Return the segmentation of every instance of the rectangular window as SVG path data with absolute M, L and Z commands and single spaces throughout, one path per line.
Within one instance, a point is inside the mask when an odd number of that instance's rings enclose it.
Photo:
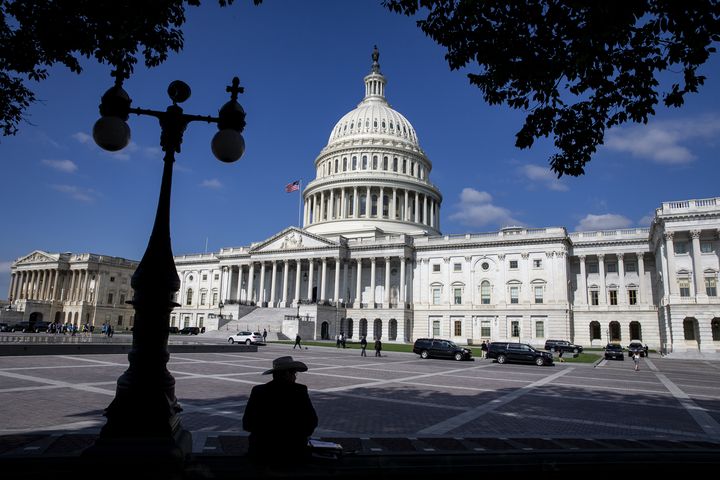
M 511 337 L 519 337 L 520 335 L 520 322 L 516 320 L 512 320 L 514 321 L 511 321 Z
M 203 328 L 204 326 L 204 316 L 198 316 L 198 327 Z
M 611 290 L 609 291 L 610 305 L 617 305 L 618 303 L 618 301 L 617 290 Z
M 708 296 L 715 297 L 717 296 L 717 293 L 716 278 L 712 277 L 706 277 L 705 280 L 706 293 Z
M 440 272 L 440 264 L 433 264 L 432 269 L 433 273 L 437 273 Z
M 598 273 L 598 264 L 596 263 L 588 263 L 588 273 Z
M 454 334 L 457 338 L 458 337 L 462 335 L 462 322 L 459 320 L 455 320 L 454 323 Z
M 591 304 L 592 305 L 599 305 L 599 292 L 595 290 L 591 291 L 590 290 Z
M 491 336 L 491 321 L 487 320 L 483 320 L 482 322 L 481 320 L 481 337 L 486 338 L 490 338 Z
M 214 274 L 214 279 L 215 281 L 219 280 L 219 274 Z
M 686 279 L 678 279 L 678 283 L 681 297 L 689 297 L 690 295 L 690 284 L 689 279 L 685 278 Z
M 517 269 L 518 267 L 518 261 L 516 260 L 510 260 L 509 263 L 509 268 L 512 269 Z
M 701 242 L 700 245 L 702 254 L 703 253 L 712 253 L 713 251 L 713 242 L 709 241 L 705 241 L 707 242 Z
M 123 324 L 123 315 L 119 315 L 118 318 L 117 325 L 120 326 Z
M 542 321 L 537 321 L 535 324 L 535 334 L 536 338 L 544 338 L 544 322 Z
M 113 304 L 113 293 L 109 293 L 108 295 L 108 299 L 107 303 L 109 304 Z
M 218 294 L 217 292 L 213 292 L 212 297 L 212 305 L 216 305 L 218 302 Z
M 190 325 L 190 316 L 185 316 L 183 320 L 183 327 L 189 327 Z
M 543 302 L 543 287 L 541 286 L 535 286 L 534 289 L 535 299 L 535 303 L 538 304 L 542 304 Z
M 511 286 L 510 288 L 510 292 L 511 304 L 515 304 L 519 303 L 519 287 L 515 286 Z
M 432 326 L 433 330 L 433 336 L 436 337 L 440 336 L 440 320 L 433 320 Z
M 206 299 L 207 295 L 206 292 L 201 292 L 200 303 L 200 305 L 205 305 L 206 303 Z
M 627 262 L 625 265 L 625 271 L 628 272 L 636 272 L 636 263 L 634 262 Z
M 534 259 L 533 262 L 533 268 L 542 268 L 542 260 L 540 259 Z
M 436 287 L 432 289 L 433 303 L 435 305 L 439 305 L 440 303 L 441 288 L 437 287 Z
M 610 273 L 616 273 L 617 271 L 617 264 L 615 263 L 608 263 L 607 266 L 607 272 Z
M 207 274 L 203 274 L 202 276 L 202 280 L 205 281 L 207 280 Z
M 683 254 L 687 253 L 687 243 L 685 242 L 679 241 L 674 243 L 674 248 L 675 254 Z
M 121 294 L 120 296 L 120 300 L 119 301 L 120 305 L 124 305 L 125 303 L 125 294 Z
M 462 303 L 462 288 L 455 288 L 453 289 L 454 297 L 454 304 L 457 305 L 461 305 Z
M 632 305 L 636 305 L 637 303 L 637 290 L 633 289 L 629 289 L 628 292 L 628 296 L 629 304 Z
M 490 304 L 490 285 L 488 282 L 484 282 L 481 286 L 481 304 L 487 305 Z
M 453 271 L 456 272 L 461 272 L 462 270 L 462 264 L 460 263 L 454 263 L 453 266 Z

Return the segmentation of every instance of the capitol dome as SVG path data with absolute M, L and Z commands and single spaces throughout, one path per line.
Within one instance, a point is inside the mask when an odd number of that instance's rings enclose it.
M 439 210 L 442 199 L 440 192 L 429 180 L 432 164 L 420 147 L 415 129 L 405 117 L 390 106 L 385 97 L 386 79 L 380 71 L 378 48 L 373 51 L 371 72 L 364 77 L 365 96 L 355 109 L 344 115 L 333 127 L 327 143 L 315 161 L 316 177 L 303 192 L 305 203 L 304 228 L 311 233 L 331 236 L 340 235 L 350 238 L 388 234 L 439 235 Z

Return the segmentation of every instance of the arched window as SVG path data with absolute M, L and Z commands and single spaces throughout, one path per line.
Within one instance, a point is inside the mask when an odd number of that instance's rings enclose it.
M 642 340 L 642 335 L 641 326 L 640 322 L 636 321 L 632 321 L 629 326 L 630 328 L 630 337 L 631 341 L 634 340 Z
M 405 174 L 407 173 L 407 159 L 403 159 L 402 162 L 402 173 Z
M 684 339 L 690 341 L 696 340 L 696 319 L 692 318 L 684 318 L 683 323 Z
M 715 317 L 711 321 L 711 328 L 712 340 L 715 341 L 720 341 L 720 318 Z
M 597 321 L 592 321 L 589 326 L 590 330 L 590 339 L 591 341 L 596 340 L 601 340 L 601 327 L 599 322 Z
M 609 325 L 610 342 L 620 342 L 622 339 L 621 334 L 621 330 L 619 322 L 615 321 L 611 321 Z
M 347 166 L 348 168 L 347 161 L 347 157 L 344 157 L 343 160 L 343 165 L 342 170 L 343 172 L 347 171 Z
M 362 194 L 359 198 L 360 206 L 360 215 L 362 216 L 366 215 L 366 209 L 367 211 L 366 204 L 366 195 Z
M 186 294 L 186 305 L 192 305 L 193 296 L 193 292 L 192 288 L 188 288 Z
M 367 156 L 363 156 L 362 159 L 362 169 L 365 170 L 368 168 L 368 161 Z
M 377 199 L 378 199 L 377 195 L 372 195 L 371 198 L 371 216 L 377 216 Z
M 396 172 L 398 171 L 398 159 L 399 158 L 395 157 L 393 159 L 393 171 Z
M 375 154 L 372 159 L 372 168 L 373 170 L 377 170 L 378 166 L 378 158 Z
M 397 320 L 395 319 L 390 319 L 389 323 L 388 332 L 388 340 L 393 341 L 397 340 Z
M 335 159 L 335 165 L 334 172 L 337 173 L 338 173 L 339 169 L 339 159 Z
M 383 164 L 382 169 L 385 171 L 389 170 L 388 169 L 388 157 L 386 156 L 384 157 L 383 158 Z
M 367 323 L 367 319 L 363 318 L 360 321 L 360 329 L 359 333 L 361 337 L 367 337 L 367 327 L 368 327 Z
M 353 331 L 354 323 L 352 318 L 348 318 L 346 319 L 347 323 L 347 338 L 353 338 Z
M 383 197 L 383 209 L 382 216 L 386 218 L 389 217 L 389 198 L 386 194 Z
M 483 281 L 481 284 L 481 304 L 485 305 L 489 305 L 491 302 L 491 285 L 489 281 Z
M 374 320 L 373 331 L 373 338 L 376 339 L 381 339 L 382 337 L 382 320 L 378 318 Z

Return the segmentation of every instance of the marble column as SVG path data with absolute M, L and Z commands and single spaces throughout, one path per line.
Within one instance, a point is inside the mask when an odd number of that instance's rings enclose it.
M 409 206 L 409 193 L 407 189 L 405 189 L 404 192 L 404 209 L 402 217 L 403 222 L 404 221 L 410 221 L 410 215 L 408 210 Z
M 297 259 L 299 260 L 295 260 L 296 264 L 295 287 L 294 304 L 298 306 L 300 299 L 300 284 L 302 267 L 301 260 Z
M 353 210 L 352 217 L 354 218 L 358 218 L 359 216 L 359 200 L 358 189 L 357 187 L 353 187 Z
M 607 305 L 606 273 L 605 272 L 604 258 L 604 254 L 598 254 L 598 270 L 600 282 L 599 301 L 599 305 Z
M 349 266 L 350 260 L 345 260 L 341 263 L 343 263 L 343 276 L 341 290 L 341 294 L 344 304 L 349 304 L 349 300 L 350 298 L 348 281 L 349 277 Z
M 266 295 L 265 280 L 265 263 L 263 260 L 260 264 L 260 282 L 258 288 L 258 306 L 262 307 L 265 300 Z
M 385 188 L 381 187 L 380 188 L 377 205 L 377 218 L 384 218 L 384 189 Z
M 384 257 L 385 263 L 385 275 L 384 296 L 383 305 L 386 309 L 390 307 L 390 277 L 391 257 L 387 256 Z
M 356 273 L 357 271 L 356 278 L 357 276 L 356 285 L 355 304 L 355 308 L 361 308 L 362 296 L 361 282 L 362 266 L 362 259 L 356 259 L 357 264 Z
M 341 266 L 339 257 L 335 257 L 335 271 L 334 286 L 334 290 L 333 299 L 336 304 L 339 304 L 340 280 L 340 270 Z
M 587 291 L 587 284 L 586 263 L 586 259 L 585 255 L 579 255 L 580 263 L 580 276 L 578 288 L 579 300 L 580 298 L 580 304 L 586 305 L 588 304 Z
M 644 253 L 636 253 L 638 262 L 638 274 L 639 278 L 638 293 L 638 304 L 644 304 L 645 298 L 645 278 L 644 257 Z
M 282 306 L 286 309 L 288 306 L 287 298 L 288 288 L 289 268 L 290 260 L 284 260 L 283 281 L 282 302 Z
M 372 256 L 371 261 L 371 275 L 370 282 L 371 280 L 370 293 L 370 298 L 369 300 L 370 308 L 375 308 L 376 298 L 375 299 L 376 277 L 376 258 Z
M 624 257 L 622 253 L 617 254 L 618 264 L 618 276 L 619 280 L 618 305 L 628 305 L 627 295 L 626 290 L 625 278 Z
M 670 295 L 678 295 L 678 287 L 676 278 L 675 255 L 673 242 L 674 232 L 665 232 L 664 236 L 666 241 L 666 251 L 668 270 L 666 277 L 664 280 L 668 286 Z
M 276 291 L 277 269 L 277 261 L 273 260 L 272 263 L 271 286 L 271 290 L 269 303 L 269 307 L 276 307 Z
M 398 308 L 404 309 L 407 302 L 406 287 L 406 259 L 404 255 L 401 257 L 400 272 L 400 290 L 399 295 Z
M 248 285 L 247 289 L 248 293 L 248 302 L 254 302 L 254 274 L 255 276 L 254 270 L 255 266 L 253 261 L 250 264 L 248 276 Z
M 394 220 L 398 218 L 396 214 L 397 210 L 397 188 L 393 188 L 392 191 L 393 191 L 392 198 L 391 209 L 390 213 L 389 218 Z
M 327 265 L 327 258 L 323 256 L 322 261 L 322 267 L 321 274 L 320 291 L 318 296 L 320 302 L 324 302 L 326 298 L 325 292 L 326 292 Z
M 238 273 L 237 285 L 236 292 L 236 298 L 239 303 L 242 299 L 242 295 L 241 294 L 242 290 L 243 278 L 243 266 L 241 265 L 237 265 Z
M 416 190 L 415 194 L 414 211 L 414 222 L 416 223 L 420 223 L 420 218 L 419 213 L 420 215 L 419 202 L 419 194 Z
M 690 233 L 692 241 L 692 250 L 693 266 L 695 286 L 695 295 L 698 300 L 707 301 L 707 295 L 704 283 L 704 273 L 702 267 L 702 262 L 700 240 L 701 230 L 691 230 Z
M 69 294 L 68 298 L 70 302 L 75 300 L 75 293 L 76 273 L 78 273 L 74 270 L 70 270 L 71 279 L 70 280 Z
M 12 271 L 11 276 L 11 282 L 10 287 L 8 291 L 8 299 L 13 300 L 15 299 L 14 291 L 15 287 L 16 279 L 16 273 Z
M 307 295 L 307 299 L 312 302 L 312 292 L 314 272 L 314 259 L 309 259 L 308 282 Z

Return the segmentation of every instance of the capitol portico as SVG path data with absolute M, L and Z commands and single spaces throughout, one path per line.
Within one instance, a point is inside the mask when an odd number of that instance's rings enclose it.
M 199 326 L 209 332 L 264 328 L 279 338 L 332 338 L 342 332 L 351 340 L 378 337 L 391 342 L 407 342 L 426 336 L 446 338 L 462 344 L 476 344 L 486 340 L 515 340 L 542 346 L 547 338 L 568 339 L 588 347 L 637 340 L 667 352 L 720 352 L 720 300 L 716 293 L 720 263 L 720 198 L 665 202 L 656 211 L 651 227 L 570 233 L 563 227 L 534 228 L 508 227 L 495 232 L 442 235 L 440 227 L 442 193 L 430 180 L 432 167 L 410 122 L 387 103 L 385 79 L 375 50 L 370 73 L 364 78 L 365 94 L 358 106 L 340 118 L 314 163 L 316 178 L 304 188 L 303 228 L 290 227 L 265 240 L 246 246 L 224 248 L 212 253 L 176 256 L 175 261 L 181 283 L 171 321 L 172 327 Z M 53 319 L 129 325 L 127 307 L 121 304 L 133 294 L 115 279 L 128 278 L 137 263 L 122 259 L 86 255 L 52 254 L 36 251 L 14 262 L 9 297 L 16 312 Z M 84 273 L 74 273 L 82 261 L 90 261 Z M 59 270 L 47 268 L 48 262 L 58 263 Z

